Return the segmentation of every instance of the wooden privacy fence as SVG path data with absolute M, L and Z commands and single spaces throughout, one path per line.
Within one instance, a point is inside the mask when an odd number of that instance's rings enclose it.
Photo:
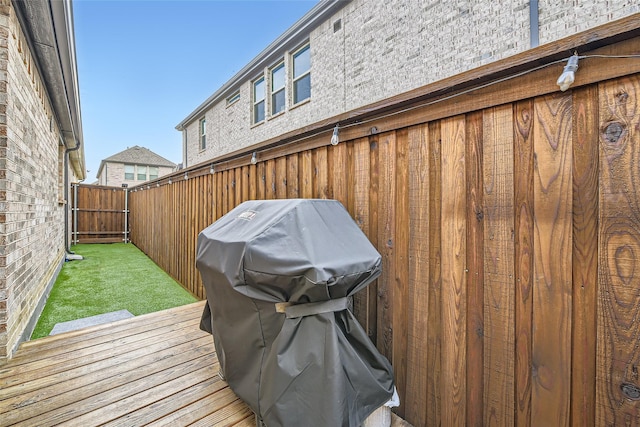
M 104 243 L 129 242 L 128 215 L 128 189 L 93 185 L 72 184 L 72 240 L 73 244 L 82 243 Z
M 413 425 L 463 425 L 574 426 L 636 424 L 640 423 L 640 382 L 638 378 L 640 321 L 640 191 L 640 61 L 600 62 L 596 59 L 582 62 L 574 90 L 559 93 L 554 84 L 562 65 L 541 70 L 449 100 L 421 106 L 341 130 L 341 144 L 328 146 L 329 134 L 280 147 L 264 148 L 256 165 L 248 164 L 248 156 L 192 169 L 131 192 L 132 241 L 195 295 L 204 298 L 203 287 L 195 267 L 196 234 L 245 199 L 334 198 L 341 201 L 383 256 L 383 274 L 377 281 L 355 297 L 354 311 L 381 352 L 392 362 L 402 405 L 394 410 Z M 640 46 L 637 38 L 592 53 L 624 54 Z

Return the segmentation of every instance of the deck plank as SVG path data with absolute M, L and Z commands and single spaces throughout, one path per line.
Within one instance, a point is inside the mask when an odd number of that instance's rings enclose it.
M 18 350 L 14 358 L 0 368 L 0 426 L 49 426 L 61 424 L 71 426 L 106 425 L 169 425 L 173 426 L 200 425 L 253 425 L 254 415 L 247 405 L 238 398 L 218 375 L 219 366 L 211 336 L 198 328 L 204 302 L 194 304 L 74 331 L 24 343 Z

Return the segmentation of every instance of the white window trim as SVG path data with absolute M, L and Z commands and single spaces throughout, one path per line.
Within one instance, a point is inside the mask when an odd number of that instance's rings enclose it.
M 233 105 L 239 101 L 240 99 L 240 89 L 233 93 L 233 94 L 226 98 L 226 107 L 229 107 Z
M 291 69 L 290 73 L 291 83 L 291 100 L 292 108 L 307 102 L 311 99 L 311 86 L 310 89 L 309 97 L 306 98 L 297 102 L 296 103 L 294 99 L 295 95 L 295 83 L 298 81 L 311 74 L 311 61 L 310 59 L 309 69 L 303 74 L 294 79 L 295 68 L 294 64 L 295 56 L 305 49 L 309 49 L 309 55 L 311 54 L 310 47 L 310 42 L 306 42 L 294 50 L 290 54 L 290 59 Z
M 206 142 L 206 117 L 203 117 L 199 119 L 198 124 L 198 147 L 200 152 L 205 151 L 207 147 Z M 204 145 L 203 142 L 203 137 L 204 139 Z
M 256 126 L 265 122 L 267 117 L 267 96 L 266 92 L 267 84 L 267 80 L 263 73 L 262 75 L 252 80 L 251 81 L 251 122 L 252 126 Z M 256 101 L 255 85 L 261 81 L 264 85 L 264 91 L 262 100 Z M 256 118 L 256 107 L 261 101 L 263 104 L 263 119 L 259 121 Z
M 275 117 L 280 115 L 284 113 L 287 109 L 287 71 L 284 59 L 283 59 L 268 69 L 269 81 L 269 112 L 271 117 Z M 273 72 L 281 68 L 282 68 L 284 75 L 284 80 L 283 85 L 279 89 L 274 91 L 273 84 Z M 274 105 L 273 96 L 282 91 L 284 94 L 284 106 L 283 110 L 276 112 L 273 111 Z

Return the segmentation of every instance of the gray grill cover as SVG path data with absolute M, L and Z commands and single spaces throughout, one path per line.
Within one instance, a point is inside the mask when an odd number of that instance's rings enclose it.
M 391 365 L 377 350 L 351 312 L 343 305 L 347 298 L 366 286 L 381 273 L 381 257 L 339 202 L 332 200 L 294 200 L 249 201 L 241 204 L 199 234 L 196 265 L 203 279 L 207 298 L 200 328 L 212 333 L 222 372 L 234 392 L 249 405 L 267 426 L 359 426 L 368 415 L 392 397 L 394 385 Z M 293 302 L 287 314 L 276 312 L 275 303 Z

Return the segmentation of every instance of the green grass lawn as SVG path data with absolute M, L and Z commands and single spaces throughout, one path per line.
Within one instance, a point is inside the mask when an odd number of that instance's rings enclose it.
M 68 321 L 125 309 L 135 315 L 139 315 L 195 302 L 196 298 L 183 288 L 133 244 L 116 243 L 114 244 L 80 244 L 71 248 L 77 254 L 82 255 L 84 259 L 65 263 L 52 289 L 51 293 L 31 338 L 35 339 L 48 335 L 56 323 Z

